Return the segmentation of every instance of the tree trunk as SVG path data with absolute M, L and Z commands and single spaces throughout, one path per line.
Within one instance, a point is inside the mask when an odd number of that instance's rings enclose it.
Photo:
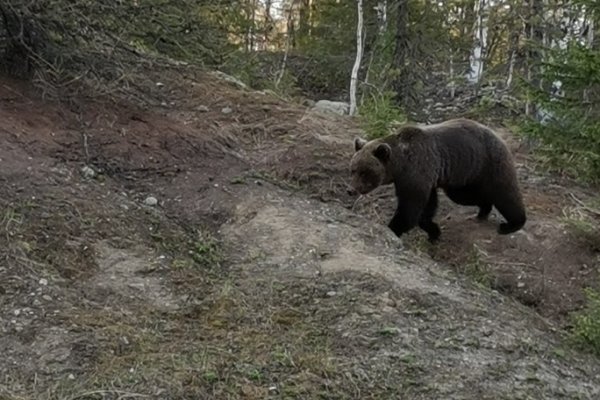
M 263 50 L 267 50 L 270 40 L 270 34 L 273 28 L 271 13 L 272 0 L 265 0 L 264 19 L 264 31 L 263 46 Z
M 510 57 L 509 61 L 507 77 L 505 85 L 508 90 L 511 86 L 514 78 L 514 71 L 517 60 L 517 56 L 520 36 L 519 30 L 515 29 L 510 36 Z
M 379 0 L 375 9 L 377 13 L 378 31 L 381 36 L 386 30 L 387 28 L 387 0 Z
M 294 2 L 292 2 L 289 9 L 287 19 L 287 31 L 285 49 L 284 55 L 281 67 L 275 83 L 276 88 L 278 87 L 284 75 L 287 64 L 290 49 L 293 45 L 294 35 L 293 10 Z
M 540 72 L 540 68 L 542 60 L 542 54 L 540 50 L 543 39 L 543 35 L 538 18 L 543 15 L 543 5 L 542 0 L 528 0 L 529 11 L 525 26 L 526 32 L 526 37 L 530 40 L 529 49 L 527 53 L 527 79 L 530 84 L 536 88 L 540 88 L 541 81 Z M 531 103 L 531 99 L 528 97 L 526 104 L 526 115 L 533 115 L 536 111 L 535 105 Z
M 473 84 L 477 84 L 480 82 L 484 69 L 484 61 L 487 44 L 487 0 L 477 0 L 475 3 L 475 7 L 474 11 L 475 15 L 475 38 L 471 56 L 470 57 L 470 71 L 467 77 L 468 81 Z
M 393 86 L 397 96 L 397 99 L 400 104 L 407 105 L 410 101 L 410 84 L 408 62 L 409 64 L 408 50 L 409 52 L 408 15 L 408 0 L 399 0 L 397 10 L 397 19 L 393 65 L 398 71 L 397 77 L 394 79 Z
M 357 0 L 357 5 L 358 19 L 356 31 L 356 39 L 357 46 L 356 57 L 354 65 L 352 70 L 350 86 L 350 107 L 349 114 L 353 116 L 356 112 L 357 107 L 356 100 L 356 95 L 358 78 L 358 74 L 362 58 L 363 46 L 363 0 Z
M 309 36 L 310 26 L 310 22 L 311 10 L 310 11 L 311 4 L 310 0 L 301 0 L 300 3 L 299 10 L 298 33 L 299 37 L 303 39 Z

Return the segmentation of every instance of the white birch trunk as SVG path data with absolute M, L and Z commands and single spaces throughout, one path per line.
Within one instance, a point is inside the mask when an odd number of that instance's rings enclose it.
M 487 18 L 485 17 L 487 5 L 486 0 L 477 0 L 475 3 L 475 12 L 476 16 L 475 29 L 475 36 L 474 45 L 470 59 L 470 71 L 467 78 L 470 83 L 474 84 L 479 82 L 483 73 L 484 67 L 484 54 L 487 44 Z
M 379 26 L 379 31 L 378 31 L 380 35 L 384 33 L 386 31 L 387 25 L 387 0 L 379 0 L 375 9 L 377 13 L 377 18 Z
M 454 79 L 454 67 L 453 56 L 451 53 L 449 63 L 450 87 L 450 98 L 454 100 L 455 95 L 455 91 L 456 87 Z
M 350 86 L 350 107 L 349 114 L 353 116 L 356 112 L 357 106 L 356 97 L 358 74 L 362 58 L 363 46 L 363 0 L 357 0 L 358 14 L 358 19 L 356 32 L 357 40 L 357 49 L 355 62 L 352 70 Z
M 511 55 L 510 57 L 508 74 L 506 82 L 506 89 L 510 88 L 513 80 L 514 72 L 514 68 L 516 61 L 516 49 L 511 50 Z
M 280 70 L 275 83 L 275 86 L 277 89 L 284 75 L 287 64 L 287 61 L 291 45 L 291 36 L 292 32 L 290 30 L 291 22 L 292 24 L 294 2 L 292 2 L 290 6 L 287 18 L 287 25 L 286 40 L 284 56 L 282 62 Z

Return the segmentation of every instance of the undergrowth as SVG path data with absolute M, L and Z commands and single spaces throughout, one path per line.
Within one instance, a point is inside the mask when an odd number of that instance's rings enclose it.
M 394 102 L 393 98 L 394 94 L 391 92 L 386 92 L 379 94 L 375 94 L 365 97 L 359 109 L 360 122 L 361 126 L 365 131 L 369 139 L 373 139 L 385 136 L 389 134 L 391 129 L 394 124 L 405 123 L 407 119 L 405 114 Z
M 594 289 L 588 288 L 585 291 L 587 302 L 585 308 L 573 315 L 573 328 L 571 333 L 571 337 L 575 344 L 584 349 L 588 350 L 596 355 L 600 355 L 600 292 Z
M 489 288 L 491 286 L 492 278 L 489 269 L 489 265 L 484 259 L 485 254 L 480 248 L 474 245 L 471 251 L 469 254 L 468 259 L 462 267 L 462 272 L 478 285 Z

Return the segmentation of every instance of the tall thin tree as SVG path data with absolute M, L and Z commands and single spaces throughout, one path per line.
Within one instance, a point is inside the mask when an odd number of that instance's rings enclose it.
M 356 114 L 357 106 L 356 95 L 358 79 L 358 74 L 362 60 L 363 46 L 363 0 L 357 0 L 357 11 L 358 15 L 356 33 L 356 56 L 354 65 L 352 71 L 350 85 L 350 107 L 349 114 L 352 115 Z

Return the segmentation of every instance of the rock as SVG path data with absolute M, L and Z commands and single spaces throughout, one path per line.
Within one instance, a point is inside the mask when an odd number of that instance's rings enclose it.
M 316 102 L 314 100 L 310 99 L 303 99 L 301 103 L 304 106 L 311 107 L 311 108 L 315 106 L 316 104 Z
M 201 105 L 197 107 L 196 110 L 200 112 L 208 112 L 209 110 L 209 108 L 208 107 L 204 105 Z
M 325 100 L 320 100 L 316 102 L 312 109 L 319 112 L 336 114 L 341 115 L 348 114 L 349 110 L 349 104 L 345 102 L 341 102 Z
M 164 83 L 160 82 L 156 82 L 156 86 L 159 87 L 163 87 L 164 85 Z
M 158 200 L 154 197 L 153 196 L 149 196 L 144 200 L 144 204 L 148 205 L 149 206 L 155 206 L 158 204 Z
M 48 280 L 44 278 L 42 278 L 39 280 L 39 284 L 43 286 L 47 286 L 48 284 Z
M 224 114 L 229 114 L 233 112 L 233 111 L 231 107 L 226 107 L 222 108 L 221 112 Z
M 86 165 L 81 168 L 81 173 L 84 178 L 88 179 L 92 179 L 97 175 L 95 170 L 90 167 Z
M 212 72 L 212 76 L 213 75 L 232 84 L 241 89 L 246 89 L 247 85 L 237 78 L 234 77 L 224 73 L 220 71 L 216 71 Z
M 337 293 L 334 291 L 328 291 L 326 294 L 327 297 L 332 297 L 336 296 Z

